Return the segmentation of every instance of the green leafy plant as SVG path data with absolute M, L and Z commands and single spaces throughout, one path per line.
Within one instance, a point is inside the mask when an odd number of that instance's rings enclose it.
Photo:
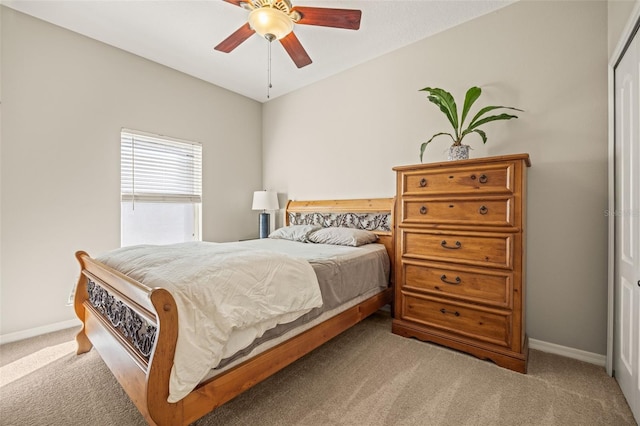
M 454 146 L 458 146 L 462 144 L 463 137 L 471 133 L 477 133 L 482 139 L 485 144 L 487 140 L 486 133 L 478 127 L 490 122 L 500 120 L 507 120 L 518 117 L 514 115 L 503 113 L 496 115 L 485 116 L 489 112 L 498 109 L 506 109 L 518 111 L 523 111 L 515 107 L 495 106 L 487 106 L 479 110 L 477 114 L 473 117 L 465 129 L 464 124 L 471 107 L 480 96 L 482 92 L 480 88 L 473 86 L 466 92 L 464 104 L 461 116 L 459 117 L 456 103 L 452 95 L 443 89 L 427 87 L 419 90 L 428 92 L 428 100 L 438 106 L 440 110 L 444 113 L 454 130 L 454 133 L 444 132 L 436 133 L 426 142 L 422 143 L 420 149 L 420 161 L 422 162 L 424 151 L 427 145 L 437 137 L 443 135 L 447 135 L 451 137 Z

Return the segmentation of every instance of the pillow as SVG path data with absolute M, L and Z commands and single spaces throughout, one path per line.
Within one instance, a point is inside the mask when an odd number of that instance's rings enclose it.
M 278 229 L 272 232 L 268 237 L 274 239 L 283 239 L 302 242 L 308 242 L 308 235 L 314 231 L 321 229 L 321 227 L 317 225 L 290 225 Z
M 311 233 L 308 237 L 309 241 L 316 243 L 351 246 L 355 247 L 375 242 L 378 238 L 376 234 L 370 231 L 350 228 L 336 227 L 329 227 L 317 230 Z

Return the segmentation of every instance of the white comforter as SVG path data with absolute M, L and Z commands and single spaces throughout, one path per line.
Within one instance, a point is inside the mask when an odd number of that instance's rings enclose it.
M 219 361 L 241 349 L 236 342 L 252 341 L 277 324 L 290 322 L 314 308 L 323 305 L 317 278 L 308 261 L 261 250 L 249 250 L 232 243 L 221 244 L 197 242 L 160 246 L 135 246 L 118 249 L 96 259 L 150 287 L 161 287 L 167 289 L 175 299 L 178 309 L 179 330 L 173 368 L 171 372 L 169 402 L 177 402 L 189 393 Z

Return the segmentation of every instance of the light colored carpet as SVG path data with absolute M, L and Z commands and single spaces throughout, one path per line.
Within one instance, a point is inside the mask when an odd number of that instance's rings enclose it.
M 541 425 L 636 425 L 631 412 L 615 380 L 607 375 L 602 367 L 534 350 L 530 351 L 529 374 L 525 375 L 509 371 L 473 357 L 434 345 L 393 335 L 388 314 L 380 311 L 302 359 L 199 420 L 196 425 Z M 144 421 L 95 351 L 79 356 L 74 355 L 72 340 L 76 330 L 70 329 L 35 338 L 0 346 L 0 425 L 144 425 Z

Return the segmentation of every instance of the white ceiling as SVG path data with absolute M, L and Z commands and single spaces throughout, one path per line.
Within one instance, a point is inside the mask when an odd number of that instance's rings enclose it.
M 118 1 L 84 0 L 0 0 L 9 7 L 212 83 L 261 102 L 267 101 L 268 42 L 255 34 L 230 53 L 217 52 L 212 48 L 245 23 L 248 14 L 246 10 L 221 0 L 192 1 L 188 0 L 122 0 Z M 278 41 L 272 44 L 271 75 L 273 86 L 269 94 L 272 99 L 474 18 L 505 6 L 517 0 L 385 0 L 381 1 L 321 0 L 293 0 L 292 5 L 356 9 L 362 10 L 361 28 L 356 31 L 296 24 L 294 31 L 314 63 L 298 70 Z

